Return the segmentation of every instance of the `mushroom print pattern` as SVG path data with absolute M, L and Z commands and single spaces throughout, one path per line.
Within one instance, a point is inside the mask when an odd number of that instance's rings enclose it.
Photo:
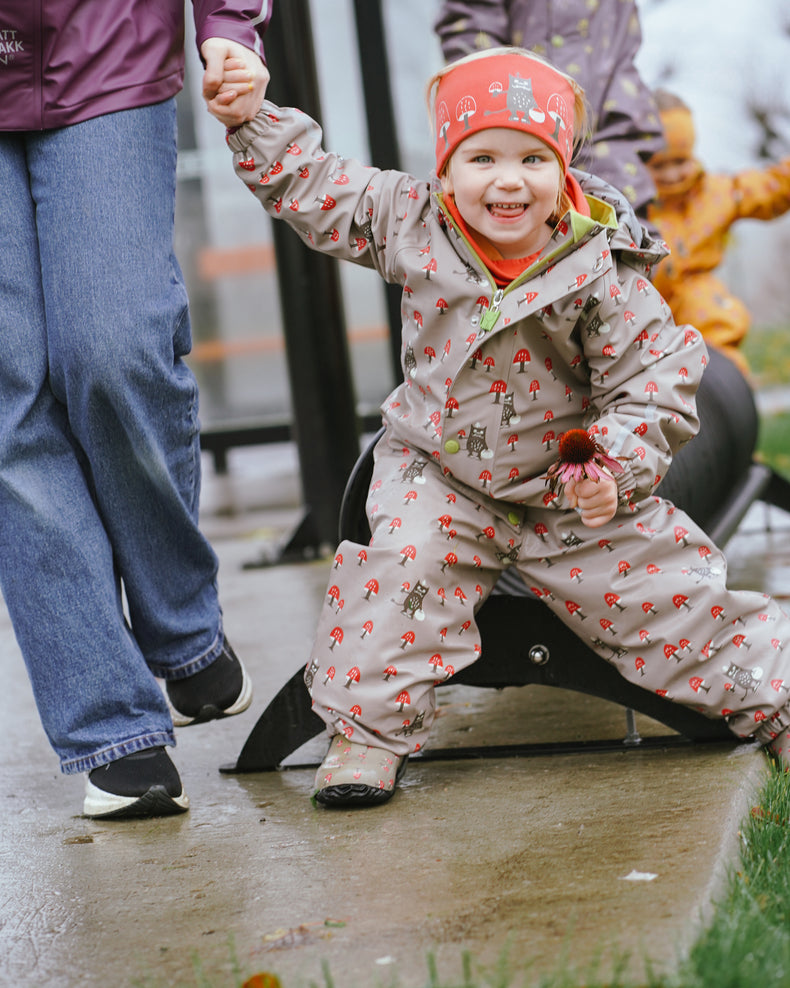
M 434 717 L 435 685 L 481 657 L 475 614 L 505 567 L 515 567 L 531 593 L 622 674 L 643 688 L 726 721 L 734 734 L 769 741 L 790 727 L 790 621 L 772 598 L 727 587 L 724 555 L 684 512 L 654 494 L 675 452 L 698 428 L 693 395 L 708 358 L 704 342 L 692 326 L 677 326 L 648 276 L 664 249 L 650 240 L 635 244 L 627 216 L 617 222 L 614 190 L 587 179 L 591 216 L 566 215 L 531 268 L 504 288 L 495 285 L 468 241 L 443 207 L 439 185 L 398 172 L 377 170 L 322 150 L 320 127 L 299 111 L 266 103 L 256 119 L 228 137 L 240 177 L 272 216 L 286 221 L 310 247 L 373 269 L 402 288 L 403 380 L 381 406 L 385 431 L 378 445 L 366 507 L 370 544 L 340 543 L 322 607 L 306 678 L 316 711 L 330 733 L 403 756 L 424 746 Z M 617 465 L 618 513 L 599 528 L 588 528 L 568 505 L 561 482 L 547 488 L 545 475 L 558 456 L 559 437 L 573 429 L 586 430 L 593 444 Z M 457 124 L 452 116 L 439 121 L 438 135 Z

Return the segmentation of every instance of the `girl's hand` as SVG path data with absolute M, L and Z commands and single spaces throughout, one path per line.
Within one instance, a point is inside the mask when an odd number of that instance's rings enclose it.
M 208 38 L 201 46 L 201 52 L 206 66 L 203 78 L 203 96 L 211 113 L 227 127 L 236 127 L 254 118 L 261 106 L 270 77 L 267 68 L 256 53 L 237 42 L 220 38 Z
M 568 480 L 564 486 L 564 492 L 571 508 L 578 510 L 582 521 L 587 527 L 594 528 L 602 526 L 613 518 L 617 510 L 618 504 L 618 491 L 616 481 L 610 477 L 606 477 L 597 481 L 586 479 L 580 481 Z

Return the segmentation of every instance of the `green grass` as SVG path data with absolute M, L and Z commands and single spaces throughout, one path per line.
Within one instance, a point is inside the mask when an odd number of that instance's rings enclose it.
M 763 988 L 783 988 L 790 983 L 790 779 L 772 770 L 758 801 L 759 810 L 742 822 L 741 837 L 740 867 L 731 871 L 723 899 L 717 903 L 712 921 L 692 948 L 677 980 L 670 983 L 671 988 L 745 988 L 758 984 Z
M 757 391 L 786 387 L 790 397 L 790 326 L 783 326 L 754 328 L 744 340 L 743 350 L 750 367 L 753 387 Z M 790 399 L 787 410 L 761 416 L 758 443 L 756 455 L 779 473 L 790 478 Z
M 790 411 L 783 411 L 761 417 L 756 456 L 784 476 L 790 478 Z
M 743 351 L 752 373 L 753 383 L 757 389 L 790 386 L 790 325 L 767 327 L 754 327 L 746 337 L 742 345 Z

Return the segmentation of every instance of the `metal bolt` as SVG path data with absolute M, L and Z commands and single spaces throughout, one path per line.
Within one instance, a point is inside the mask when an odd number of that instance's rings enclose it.
M 625 708 L 627 733 L 622 742 L 626 745 L 635 746 L 641 744 L 643 740 L 637 728 L 634 710 L 630 708 Z
M 529 660 L 534 664 L 540 666 L 544 665 L 549 661 L 550 653 L 548 648 L 543 644 L 533 645 L 528 654 Z

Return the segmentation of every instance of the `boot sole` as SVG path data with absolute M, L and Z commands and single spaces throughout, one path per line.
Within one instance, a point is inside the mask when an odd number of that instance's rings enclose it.
M 384 789 L 364 784 L 356 783 L 329 785 L 317 791 L 313 797 L 316 803 L 329 808 L 342 807 L 356 807 L 380 805 L 389 801 L 395 793 L 408 763 L 408 757 L 403 757 L 397 770 L 394 784 L 392 789 Z
M 360 784 L 347 784 L 345 785 L 329 786 L 315 793 L 315 801 L 323 806 L 331 807 L 379 805 L 390 800 L 395 792 L 395 788 L 390 790 L 382 789 Z

